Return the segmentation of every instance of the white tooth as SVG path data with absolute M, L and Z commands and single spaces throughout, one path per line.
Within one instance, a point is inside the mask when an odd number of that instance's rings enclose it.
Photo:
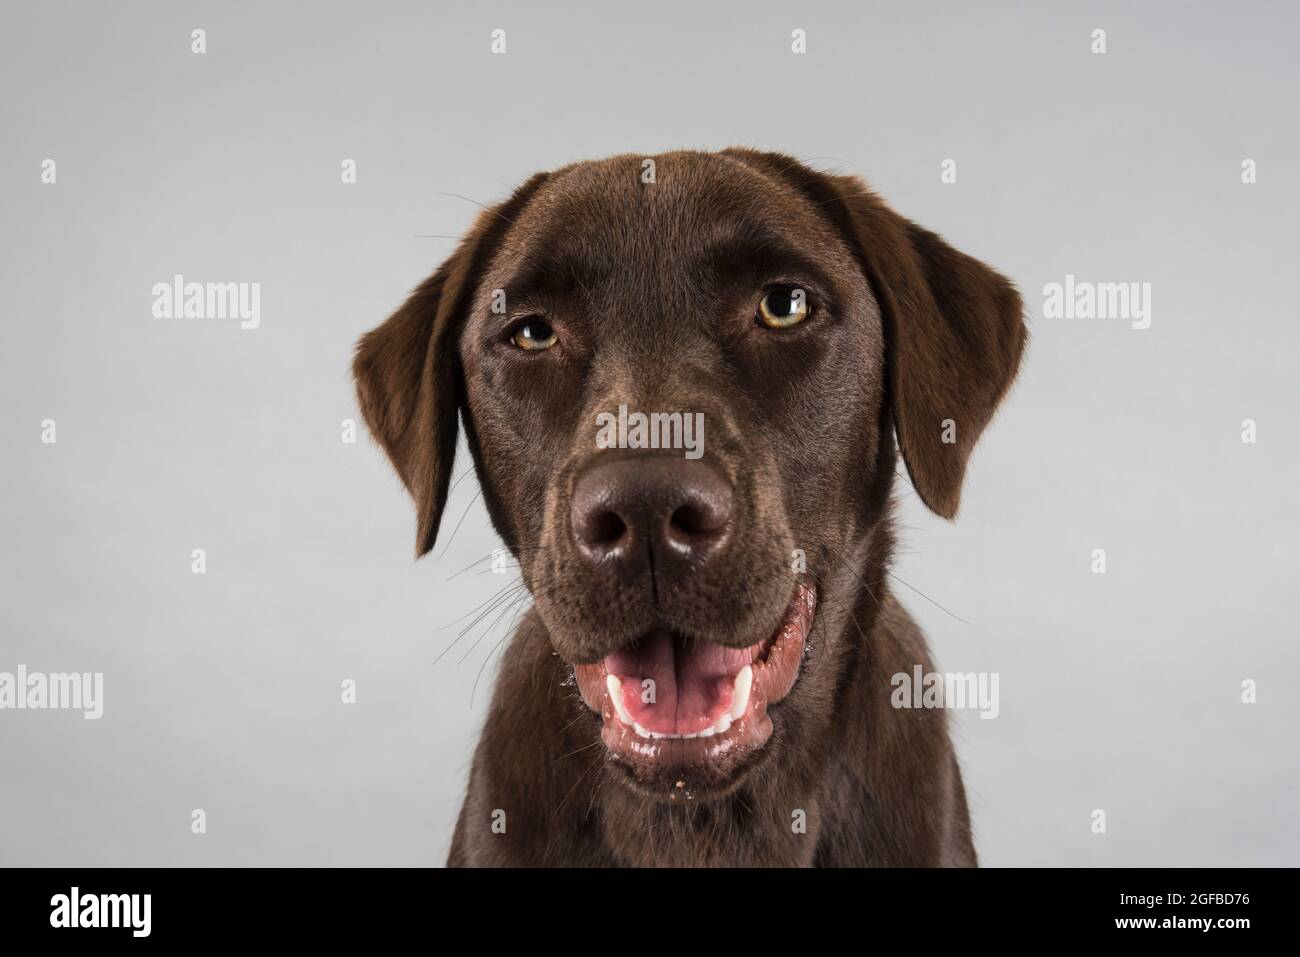
M 633 722 L 633 726 L 636 733 L 643 738 L 650 738 L 652 734 L 648 730 L 641 726 L 637 723 Z
M 664 738 L 669 736 L 667 734 L 650 731 L 649 733 L 651 738 L 655 739 L 659 739 Z
M 618 716 L 624 724 L 633 725 L 634 721 L 625 709 L 621 692 L 621 681 L 617 676 L 609 674 L 606 681 L 608 693 Z
M 680 735 L 681 738 L 686 739 L 692 739 L 698 736 L 696 733 L 692 733 L 688 734 L 684 734 Z
M 748 705 L 752 685 L 753 673 L 752 666 L 746 664 L 737 675 L 735 679 L 732 704 L 730 710 L 730 715 L 733 720 L 739 719 L 746 709 Z
M 703 738 L 713 736 L 715 733 L 715 727 L 711 726 L 699 732 L 697 736 Z
M 729 712 L 723 714 L 716 722 L 714 727 L 717 734 L 724 734 L 730 727 L 732 723 L 732 719 Z

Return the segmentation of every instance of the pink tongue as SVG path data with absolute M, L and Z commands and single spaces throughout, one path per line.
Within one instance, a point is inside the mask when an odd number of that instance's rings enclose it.
M 622 684 L 622 699 L 625 710 L 637 724 L 648 730 L 666 734 L 694 734 L 711 726 L 730 708 L 735 676 L 743 666 L 750 663 L 761 644 L 741 649 L 725 648 L 705 641 L 677 638 L 668 633 L 656 633 L 638 642 L 635 647 L 614 653 L 605 659 L 606 672 L 619 678 Z

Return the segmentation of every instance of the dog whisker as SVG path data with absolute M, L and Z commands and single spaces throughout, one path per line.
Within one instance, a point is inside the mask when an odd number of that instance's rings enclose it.
M 475 681 L 472 687 L 469 706 L 472 711 L 477 688 L 487 664 L 491 660 L 493 655 L 510 636 L 507 632 L 489 652 L 485 657 L 476 675 Z
M 478 605 L 456 619 L 433 629 L 434 633 L 447 630 L 460 622 L 473 615 L 480 609 L 491 603 L 509 590 L 525 587 L 523 581 L 514 581 L 503 586 Z
M 482 489 L 480 488 L 475 490 L 475 494 L 464 510 L 454 529 L 452 534 L 435 560 L 440 561 L 450 547 L 470 510 L 480 497 L 482 493 Z
M 522 597 L 518 590 L 522 585 L 515 585 L 510 592 L 499 593 L 477 617 L 462 629 L 450 643 L 434 660 L 435 665 L 479 623 L 487 616 L 503 604 L 509 607 L 509 603 Z
M 501 618 L 522 600 L 522 595 L 511 601 L 503 603 L 503 604 L 495 619 L 489 624 L 458 661 L 458 665 L 464 662 L 473 652 L 478 645 L 486 635 L 490 634 L 494 627 L 500 622 Z

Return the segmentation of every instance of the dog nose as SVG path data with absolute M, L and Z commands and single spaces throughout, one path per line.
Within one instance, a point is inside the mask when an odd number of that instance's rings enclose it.
M 699 566 L 721 550 L 730 534 L 733 492 L 730 483 L 718 469 L 704 461 L 662 456 L 632 456 L 614 459 L 599 459 L 585 468 L 576 481 L 571 502 L 571 527 L 579 550 L 592 564 L 616 566 L 623 573 L 636 576 L 652 568 L 657 573 Z

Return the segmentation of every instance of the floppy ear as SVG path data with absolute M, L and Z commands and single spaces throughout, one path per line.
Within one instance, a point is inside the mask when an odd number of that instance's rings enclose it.
M 831 177 L 850 218 L 872 286 L 885 316 L 893 415 L 900 448 L 914 487 L 925 504 L 939 515 L 950 519 L 957 513 L 967 458 L 1017 373 L 1027 336 L 1020 295 L 1010 281 L 983 263 L 951 247 L 941 237 L 899 216 L 855 177 Z
M 547 176 L 539 173 L 518 190 L 508 202 L 484 211 L 450 257 L 427 279 L 389 319 L 360 339 L 352 367 L 361 411 L 372 434 L 382 446 L 415 503 L 418 517 L 416 555 L 421 557 L 433 547 L 447 496 L 457 440 L 458 413 L 463 401 L 458 345 L 462 324 L 483 265 L 518 211 Z
M 919 496 L 931 510 L 948 519 L 956 515 L 967 459 L 1016 374 L 1027 337 L 1019 294 L 1009 280 L 981 262 L 949 246 L 943 239 L 896 214 L 858 178 L 818 173 L 787 156 L 728 149 L 729 154 L 791 182 L 833 218 L 855 248 L 883 312 L 887 346 L 888 374 L 893 417 L 902 455 Z

